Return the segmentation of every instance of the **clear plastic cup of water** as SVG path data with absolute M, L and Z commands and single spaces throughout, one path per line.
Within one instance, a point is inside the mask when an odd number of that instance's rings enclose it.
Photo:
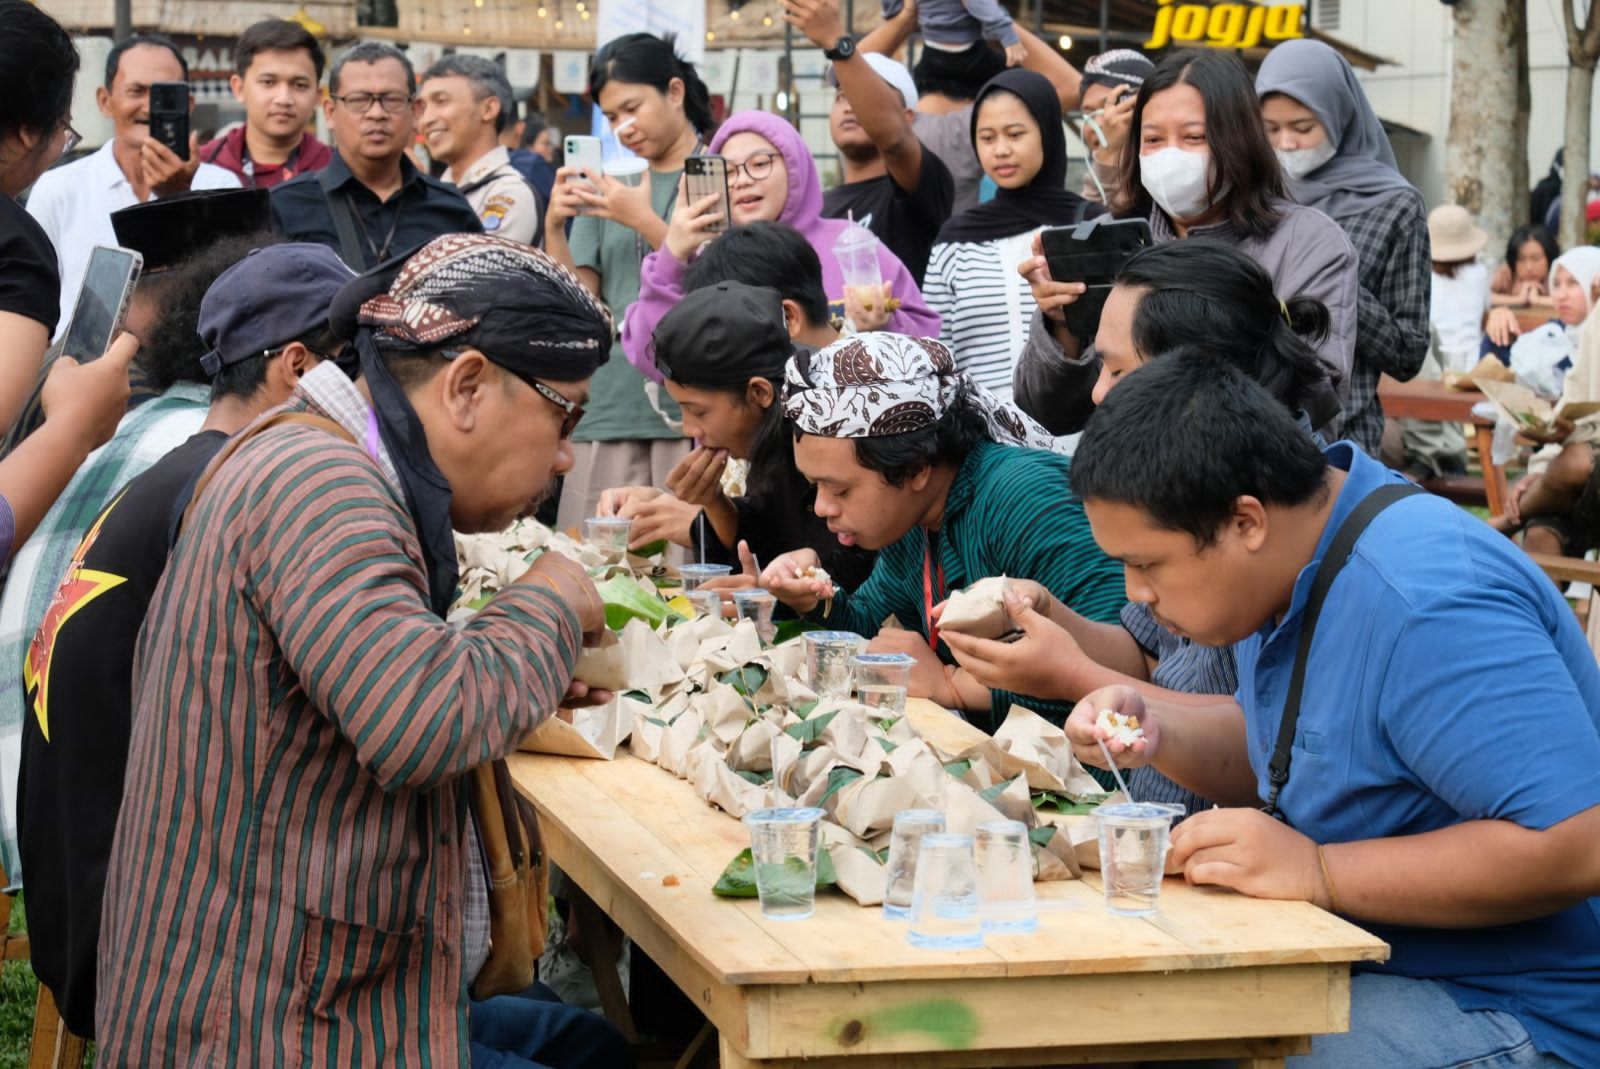
M 899 811 L 895 815 L 886 866 L 886 886 L 882 915 L 891 920 L 909 920 L 913 901 L 915 876 L 922 838 L 929 833 L 944 832 L 947 820 L 941 811 L 932 809 L 909 809 Z
M 865 653 L 855 656 L 852 663 L 857 701 L 879 711 L 879 715 L 886 717 L 898 717 L 904 715 L 911 670 L 915 662 L 908 654 L 886 654 Z
M 866 640 L 859 634 L 842 631 L 817 631 L 805 634 L 806 652 L 806 683 L 821 697 L 849 697 L 853 690 L 853 659 L 865 648 Z
M 686 563 L 679 569 L 684 591 L 686 594 L 697 589 L 710 580 L 724 578 L 731 574 L 732 566 L 724 564 L 702 563 Z
M 907 938 L 911 945 L 930 949 L 953 950 L 977 948 L 983 946 L 984 934 L 980 912 L 973 836 L 936 832 L 924 835 L 920 844 L 914 883 L 913 902 Z
M 1098 848 L 1107 910 L 1115 914 L 1129 916 L 1147 916 L 1156 914 L 1173 819 L 1183 815 L 1186 809 L 1180 805 L 1131 802 L 1100 806 L 1094 811 L 1099 831 Z
M 737 619 L 754 621 L 758 635 L 763 642 L 770 642 L 776 633 L 773 617 L 777 601 L 775 595 L 764 589 L 753 588 L 736 590 L 732 593 Z
M 985 932 L 1010 934 L 1031 932 L 1037 929 L 1037 906 L 1033 878 L 1033 855 L 1026 825 L 1016 819 L 980 823 L 975 830 L 975 848 L 981 921 Z
M 823 815 L 823 809 L 812 807 L 789 807 L 756 810 L 745 815 L 743 821 L 750 830 L 752 853 L 761 911 L 764 917 L 775 920 L 800 920 L 811 916 L 814 911 L 817 854 L 819 839 L 819 823 Z
M 632 519 L 624 517 L 611 517 L 597 516 L 584 519 L 584 527 L 586 539 L 589 543 L 604 554 L 608 561 L 620 561 L 624 559 L 628 549 L 631 533 Z
M 697 590 L 688 591 L 685 596 L 694 607 L 698 615 L 722 619 L 722 600 L 719 594 L 713 590 Z

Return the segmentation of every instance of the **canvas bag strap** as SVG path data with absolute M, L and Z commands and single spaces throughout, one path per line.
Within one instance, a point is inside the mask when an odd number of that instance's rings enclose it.
M 1285 819 L 1276 802 L 1289 778 L 1293 746 L 1310 650 L 1321 609 L 1331 586 L 1350 558 L 1357 542 L 1371 522 L 1384 510 L 1401 499 L 1424 491 L 1414 484 L 1385 484 L 1369 493 L 1342 522 L 1320 563 L 1303 611 L 1297 650 L 1282 714 L 1275 750 L 1268 767 L 1269 788 L 1264 810 L 1276 819 Z
M 339 242 L 341 258 L 355 271 L 360 272 L 367 267 L 365 254 L 357 236 L 352 204 L 347 197 L 336 196 L 332 180 L 326 169 L 318 173 L 318 182 L 331 215 Z
M 186 527 L 203 490 L 222 466 L 245 443 L 260 433 L 272 427 L 287 423 L 313 426 L 354 443 L 356 439 L 349 431 L 335 421 L 309 412 L 282 410 L 257 421 L 230 439 L 194 483 L 182 515 L 181 527 L 173 529 L 170 541 L 175 544 L 179 528 Z

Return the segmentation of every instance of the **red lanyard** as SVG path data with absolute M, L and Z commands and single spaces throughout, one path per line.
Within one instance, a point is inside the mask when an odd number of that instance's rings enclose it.
M 931 546 L 925 533 L 925 549 L 923 575 L 923 581 L 925 605 L 925 619 L 927 623 L 930 649 L 938 650 L 939 634 L 933 618 L 933 608 L 936 603 L 934 599 L 934 577 L 935 573 Z M 945 584 L 944 570 L 941 562 L 937 566 L 937 583 L 940 601 L 942 601 Z

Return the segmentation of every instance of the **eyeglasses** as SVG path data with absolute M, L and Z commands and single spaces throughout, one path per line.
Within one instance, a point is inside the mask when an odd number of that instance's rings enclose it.
M 752 182 L 762 181 L 772 173 L 775 161 L 781 155 L 776 152 L 759 152 L 749 157 L 742 163 L 728 162 L 729 179 L 734 178 L 742 170 Z
M 389 114 L 400 114 L 410 103 L 413 97 L 398 92 L 377 94 L 365 92 L 357 92 L 341 96 L 333 95 L 331 98 L 356 114 L 365 114 L 375 101 L 380 104 L 383 111 Z
M 586 412 L 584 406 L 565 397 L 557 391 L 536 379 L 518 375 L 547 400 L 561 409 L 564 414 L 559 433 L 561 439 L 569 438 Z
M 66 135 L 61 152 L 62 157 L 72 153 L 82 141 L 82 135 L 74 129 L 69 122 L 64 124 Z

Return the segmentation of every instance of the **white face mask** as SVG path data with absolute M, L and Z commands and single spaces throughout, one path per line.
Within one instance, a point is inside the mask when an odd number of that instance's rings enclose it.
M 1302 179 L 1314 172 L 1336 155 L 1337 151 L 1329 140 L 1325 139 L 1318 145 L 1310 148 L 1290 151 L 1278 149 L 1275 153 L 1285 174 L 1292 179 Z
M 1184 220 L 1194 218 L 1204 213 L 1210 206 L 1207 190 L 1210 176 L 1210 158 L 1208 152 L 1193 152 L 1173 147 L 1169 147 L 1141 157 L 1139 162 L 1141 183 L 1152 198 L 1173 220 Z

